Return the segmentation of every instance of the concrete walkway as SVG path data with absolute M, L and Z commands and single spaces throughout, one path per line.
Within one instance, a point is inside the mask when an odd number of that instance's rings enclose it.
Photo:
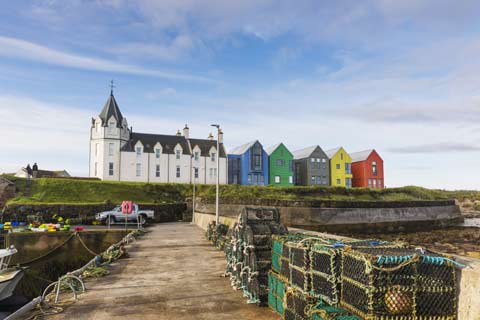
M 246 300 L 239 291 L 235 291 L 231 288 L 229 279 L 222 276 L 226 265 L 223 253 L 215 249 L 205 240 L 204 231 L 194 225 L 179 223 L 158 224 L 149 228 L 150 232 L 129 247 L 129 258 L 121 259 L 110 268 L 111 274 L 103 278 L 86 281 L 87 292 L 79 296 L 79 301 L 69 306 L 60 314 L 47 318 L 51 319 L 93 319 L 97 320 L 108 319 L 198 319 L 226 319 L 231 320 L 250 319 L 263 320 L 281 318 L 268 308 L 262 308 L 246 304 Z

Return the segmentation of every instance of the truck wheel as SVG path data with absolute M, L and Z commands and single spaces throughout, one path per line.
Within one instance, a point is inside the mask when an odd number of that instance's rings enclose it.
M 146 225 L 147 223 L 147 217 L 144 215 L 140 215 L 139 217 L 139 221 L 141 225 Z

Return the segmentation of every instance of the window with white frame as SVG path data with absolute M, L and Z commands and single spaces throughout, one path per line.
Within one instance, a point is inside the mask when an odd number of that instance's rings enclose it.
M 289 176 L 289 183 L 292 184 L 293 184 L 293 176 Z
M 142 147 L 138 146 L 136 148 L 136 153 L 137 157 L 141 156 L 142 152 Z
M 160 177 L 160 165 L 156 165 L 156 169 L 155 174 L 156 177 Z
M 377 165 L 376 161 L 372 161 L 372 175 L 375 176 L 377 175 Z
M 199 178 L 199 168 L 194 168 L 194 178 L 197 179 Z
M 216 159 L 216 153 L 211 153 L 211 161 L 215 161 Z
M 110 120 L 109 127 L 109 133 L 115 133 L 115 122 L 111 121 Z
M 337 186 L 338 185 L 342 184 L 341 183 L 341 179 L 336 179 Z
M 199 153 L 200 152 L 196 151 L 194 153 L 194 160 L 197 161 L 199 160 Z
M 113 176 L 114 174 L 114 164 L 113 162 L 109 162 L 109 176 Z
M 279 184 L 281 181 L 281 177 L 277 175 L 277 176 L 274 177 L 274 180 L 276 184 Z
M 210 168 L 209 171 L 209 177 L 212 178 L 213 176 L 213 168 Z
M 176 158 L 177 160 L 181 158 L 181 150 L 178 149 L 174 152 L 176 152 L 175 155 L 176 153 Z
M 181 176 L 181 170 L 180 166 L 176 166 L 176 178 L 180 178 Z
M 276 162 L 276 166 L 281 167 L 283 167 L 285 163 L 284 159 L 277 159 Z
M 322 163 L 326 163 L 326 159 L 324 158 L 321 159 Z
M 373 184 L 373 188 L 376 188 L 376 179 L 372 179 Z
M 368 179 L 368 187 L 371 188 L 372 186 L 372 179 Z
M 340 164 L 336 164 L 336 169 L 340 169 L 341 167 L 341 165 Z
M 139 177 L 141 176 L 141 163 L 136 163 L 136 176 Z
M 161 154 L 161 150 L 158 148 L 156 148 L 155 151 L 155 156 L 158 160 L 159 159 Z
M 113 156 L 114 154 L 114 143 L 109 143 L 109 156 Z

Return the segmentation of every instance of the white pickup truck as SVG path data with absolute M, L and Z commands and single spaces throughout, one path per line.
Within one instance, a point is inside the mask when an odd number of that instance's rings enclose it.
M 153 220 L 154 216 L 154 210 L 140 210 L 137 204 L 133 204 L 132 213 L 127 215 L 127 214 L 122 213 L 121 207 L 120 205 L 116 207 L 110 211 L 106 211 L 95 214 L 95 219 L 103 223 L 108 223 L 112 224 L 117 222 L 118 223 L 125 222 L 125 216 L 127 216 L 128 222 L 135 222 L 139 221 L 142 225 L 146 224 L 149 220 Z

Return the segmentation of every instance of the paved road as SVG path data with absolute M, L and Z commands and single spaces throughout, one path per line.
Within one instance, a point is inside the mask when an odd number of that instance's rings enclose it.
M 222 276 L 225 268 L 225 260 L 222 252 L 215 249 L 205 240 L 203 230 L 194 225 L 182 223 L 172 223 L 170 224 L 157 224 L 149 228 L 149 232 L 129 248 L 129 258 L 120 260 L 111 267 L 111 274 L 103 278 L 91 280 L 86 283 L 88 291 L 80 296 L 79 301 L 67 307 L 64 312 L 47 319 L 140 319 L 144 320 L 151 319 L 165 320 L 170 319 L 213 319 L 218 320 L 225 319 L 232 320 L 251 319 L 260 320 L 281 319 L 268 308 L 261 308 L 251 305 L 247 305 L 241 293 L 232 289 L 229 280 Z

